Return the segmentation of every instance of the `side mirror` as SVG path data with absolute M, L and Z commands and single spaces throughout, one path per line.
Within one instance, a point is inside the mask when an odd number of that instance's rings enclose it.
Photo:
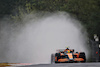
M 74 52 L 74 48 L 72 51 Z
M 78 53 L 77 51 L 76 53 Z

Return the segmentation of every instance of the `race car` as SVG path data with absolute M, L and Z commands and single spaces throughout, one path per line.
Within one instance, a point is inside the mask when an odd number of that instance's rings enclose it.
M 86 57 L 84 52 L 74 52 L 74 49 L 70 49 L 68 48 L 64 50 L 59 50 L 59 52 L 51 55 L 51 63 L 60 63 L 73 62 L 86 62 Z

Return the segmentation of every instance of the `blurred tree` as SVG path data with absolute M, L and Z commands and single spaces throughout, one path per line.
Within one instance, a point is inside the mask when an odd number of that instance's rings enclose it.
M 12 9 L 13 9 L 16 3 L 14 0 L 1 0 L 0 3 L 0 18 L 1 18 L 6 15 L 10 15 L 12 13 Z
M 89 38 L 93 39 L 93 35 L 96 34 L 98 34 L 100 37 L 100 30 L 99 32 L 100 26 L 99 27 L 100 23 L 100 6 L 99 8 L 100 4 L 100 0 L 5 0 L 7 1 L 3 0 L 5 1 L 0 1 L 0 9 L 3 9 L 1 10 L 0 11 L 0 15 L 1 17 L 7 14 L 9 15 L 10 13 L 11 18 L 14 19 L 15 22 L 20 21 L 21 21 L 21 19 L 27 14 L 29 14 L 40 11 L 46 12 L 45 11 L 53 12 L 58 11 L 65 11 L 69 13 L 80 21 L 81 21 L 81 24 L 83 24 L 89 34 Z
M 98 34 L 100 37 L 100 30 L 99 32 L 100 26 L 99 28 L 100 22 L 100 15 L 99 17 L 100 13 L 99 14 L 100 10 L 100 6 L 99 8 L 100 3 L 99 5 L 100 1 L 98 0 L 68 0 L 67 6 L 67 10 L 66 11 L 72 14 L 76 17 L 79 19 L 77 20 L 80 20 L 82 24 L 86 27 L 88 34 L 89 32 L 89 36 L 92 40 L 93 39 L 93 35 L 96 34 Z

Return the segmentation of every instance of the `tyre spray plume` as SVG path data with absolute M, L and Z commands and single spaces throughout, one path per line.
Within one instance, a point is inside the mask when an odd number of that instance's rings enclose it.
M 36 14 L 28 15 L 21 19 L 25 22 L 25 24 L 21 26 L 21 27 L 14 31 L 12 35 L 9 34 L 9 30 L 8 32 L 6 29 L 2 32 L 6 34 L 1 34 L 4 35 L 1 40 L 4 42 L 2 39 L 4 38 L 7 39 L 6 36 L 7 33 L 8 39 L 9 40 L 5 40 L 5 45 L 8 50 L 5 50 L 8 51 L 3 54 L 4 57 L 0 57 L 0 59 L 1 59 L 6 62 L 22 63 L 26 63 L 43 64 L 49 64 L 51 59 L 51 54 L 56 52 L 56 50 L 61 49 L 65 49 L 66 46 L 70 47 L 70 49 L 74 49 L 75 51 L 79 52 L 81 51 L 86 53 L 86 57 L 88 58 L 88 54 L 87 39 L 87 35 L 85 29 L 83 32 L 83 28 L 79 21 L 76 20 L 72 18 L 71 17 L 68 13 L 62 12 L 58 12 L 54 13 L 47 13 L 42 16 L 35 19 L 34 17 L 36 17 Z M 11 26 L 7 25 L 9 26 L 4 26 L 8 28 Z M 2 49 L 2 51 L 6 51 L 3 49 Z M 5 57 L 7 59 L 2 59 Z M 5 47 L 0 46 L 3 48 L 4 48 Z M 7 46 L 8 45 L 10 46 Z

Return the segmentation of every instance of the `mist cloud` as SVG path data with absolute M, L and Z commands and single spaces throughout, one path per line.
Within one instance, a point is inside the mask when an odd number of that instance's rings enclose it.
M 59 12 L 55 13 L 47 13 L 43 15 L 44 16 L 37 18 L 33 18 L 37 15 L 36 14 L 28 15 L 21 19 L 25 22 L 25 24 L 21 26 L 15 27 L 13 25 L 13 27 L 9 24 L 8 23 L 3 26 L 1 30 L 3 33 L 1 37 L 1 40 L 0 45 L 3 45 L 0 48 L 1 54 L 2 54 L 0 58 L 1 60 L 2 58 L 1 62 L 6 62 L 23 63 L 33 63 L 35 64 L 50 63 L 51 58 L 51 54 L 56 52 L 57 49 L 66 49 L 64 48 L 68 46 L 71 48 L 69 49 L 74 49 L 79 52 L 80 51 L 85 52 L 87 57 L 88 57 L 88 49 L 86 41 L 87 41 L 87 37 L 85 29 L 83 32 L 84 27 L 83 29 L 82 25 L 78 22 L 80 21 L 74 20 L 76 19 L 70 17 L 70 15 L 64 12 Z M 9 32 L 8 29 L 10 28 L 11 27 L 11 28 Z M 13 32 L 12 28 L 15 30 Z

